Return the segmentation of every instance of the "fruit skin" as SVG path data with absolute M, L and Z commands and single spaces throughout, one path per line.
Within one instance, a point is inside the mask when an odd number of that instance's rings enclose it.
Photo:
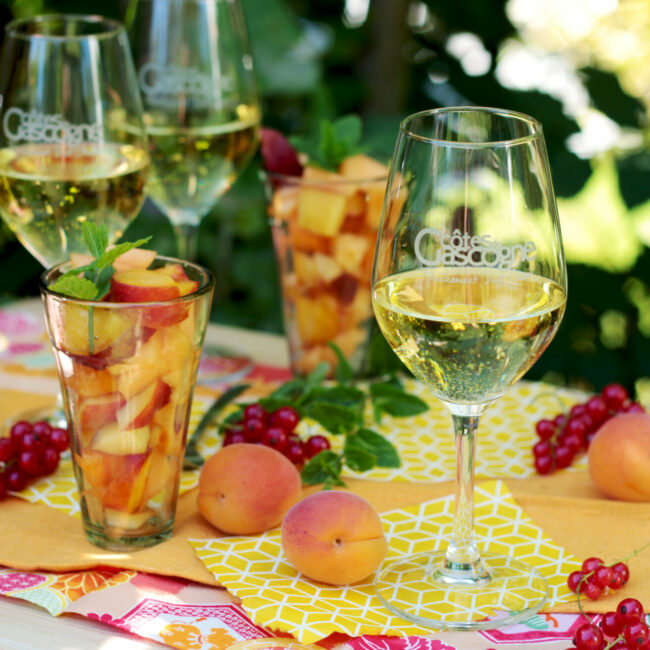
M 588 453 L 589 472 L 595 485 L 609 497 L 626 501 L 650 501 L 650 414 L 640 413 L 624 413 L 611 418 L 602 425 L 591 441 Z
M 281 539 L 284 552 L 291 564 L 306 577 L 329 584 L 341 585 L 354 583 L 368 577 L 379 567 L 387 552 L 387 544 L 380 518 L 371 505 L 362 497 L 343 491 L 323 491 L 312 494 L 299 502 L 288 511 L 282 523 Z
M 239 535 L 251 535 L 260 533 L 279 525 L 285 513 L 301 497 L 301 482 L 299 473 L 292 463 L 279 452 L 269 447 L 246 443 L 238 443 L 223 447 L 204 464 L 199 481 L 198 509 L 207 520 L 224 533 Z

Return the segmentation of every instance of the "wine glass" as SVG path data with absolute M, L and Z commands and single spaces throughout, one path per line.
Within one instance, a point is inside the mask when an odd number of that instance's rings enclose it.
M 257 90 L 244 20 L 238 0 L 139 0 L 129 29 L 145 113 L 145 126 L 149 136 L 152 167 L 148 193 L 152 200 L 170 219 L 176 237 L 179 257 L 192 261 L 196 259 L 199 222 L 229 188 L 252 156 L 258 144 L 260 115 Z
M 45 15 L 9 23 L 6 28 L 0 71 L 0 215 L 27 250 L 47 268 L 64 261 L 73 253 L 88 253 L 81 226 L 87 220 L 106 226 L 110 243 L 116 241 L 139 211 L 144 201 L 149 161 L 140 97 L 126 32 L 121 23 L 98 16 L 84 15 Z M 18 416 L 62 421 L 62 412 L 54 413 L 51 409 Z
M 444 403 L 451 413 L 456 444 L 457 466 L 453 531 L 447 548 L 433 551 L 397 560 L 381 570 L 376 581 L 377 594 L 386 607 L 406 620 L 438 629 L 486 629 L 526 619 L 545 605 L 548 591 L 544 578 L 531 567 L 515 558 L 480 551 L 474 535 L 473 510 L 475 436 L 481 414 L 530 368 L 551 341 L 564 313 L 567 287 L 566 270 L 557 211 L 541 126 L 536 120 L 523 114 L 491 108 L 451 107 L 417 113 L 402 121 L 393 158 L 376 251 L 373 275 L 373 306 L 381 331 L 402 362 Z M 495 615 L 476 615 L 479 608 Z
M 7 24 L 0 76 L 0 93 L 3 99 L 0 111 L 0 214 L 24 246 L 47 268 L 61 262 L 72 253 L 86 253 L 87 248 L 82 235 L 82 223 L 89 219 L 106 226 L 111 243 L 118 239 L 132 219 L 136 217 L 145 198 L 145 184 L 149 162 L 140 99 L 126 32 L 118 22 L 98 16 L 68 15 L 44 15 Z

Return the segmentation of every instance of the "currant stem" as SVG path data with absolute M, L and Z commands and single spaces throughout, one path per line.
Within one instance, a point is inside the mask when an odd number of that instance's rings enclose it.
M 635 557 L 639 554 L 644 550 L 650 546 L 650 541 L 648 541 L 640 547 L 639 547 L 633 551 L 628 555 L 622 559 L 617 561 L 627 563 L 631 558 Z

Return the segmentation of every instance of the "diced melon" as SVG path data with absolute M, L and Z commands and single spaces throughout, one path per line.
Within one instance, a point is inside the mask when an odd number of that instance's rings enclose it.
M 363 260 L 369 247 L 369 240 L 364 236 L 347 233 L 342 233 L 334 240 L 334 258 L 341 268 L 348 272 L 357 276 L 361 274 L 361 270 Z
M 350 178 L 361 179 L 380 179 L 388 177 L 388 167 L 365 154 L 357 154 L 343 159 L 339 167 L 339 173 Z
M 309 298 L 300 296 L 296 298 L 295 306 L 296 310 L 296 321 L 301 340 L 304 344 L 325 343 L 333 338 L 337 333 L 339 328 L 338 315 L 338 303 L 331 295 L 323 294 L 313 298 Z
M 346 197 L 339 193 L 315 187 L 300 187 L 298 211 L 298 225 L 314 233 L 324 236 L 334 236 L 340 229 L 346 215 Z

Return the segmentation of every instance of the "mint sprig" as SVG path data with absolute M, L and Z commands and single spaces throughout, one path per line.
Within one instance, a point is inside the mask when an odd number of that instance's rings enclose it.
M 362 133 L 362 123 L 359 115 L 351 114 L 341 117 L 334 121 L 322 120 L 319 125 L 318 133 L 312 136 L 291 136 L 289 140 L 296 150 L 308 156 L 309 163 L 330 170 L 336 171 L 343 160 L 348 157 L 362 152 L 363 148 L 360 144 Z
M 72 269 L 63 274 L 47 287 L 53 291 L 76 298 L 90 300 L 99 300 L 107 294 L 110 288 L 110 280 L 115 271 L 113 263 L 118 257 L 129 250 L 146 244 L 152 237 L 140 239 L 134 242 L 125 242 L 117 245 L 107 251 L 109 241 L 108 230 L 104 223 L 99 225 L 87 221 L 82 224 L 82 233 L 89 251 L 95 259 L 89 264 Z
M 287 381 L 266 397 L 258 400 L 270 413 L 283 406 L 291 406 L 303 417 L 308 417 L 316 421 L 331 434 L 345 437 L 342 453 L 331 450 L 322 451 L 307 462 L 301 472 L 302 482 L 307 485 L 323 484 L 325 488 L 344 485 L 340 475 L 345 466 L 354 471 L 363 472 L 375 467 L 396 468 L 400 466 L 399 454 L 390 441 L 373 429 L 367 427 L 364 422 L 365 405 L 370 401 L 376 422 L 380 423 L 384 413 L 399 417 L 408 417 L 428 410 L 427 404 L 418 397 L 408 394 L 396 377 L 370 383 L 368 388 L 352 385 L 352 371 L 346 359 L 335 345 L 331 344 L 339 360 L 339 369 L 336 375 L 344 381 L 327 382 L 328 364 L 322 363 L 305 378 L 297 378 Z M 217 427 L 222 434 L 233 423 L 242 419 L 246 404 L 238 404 L 237 409 L 231 412 Z M 220 411 L 226 405 L 223 399 L 226 395 L 231 403 L 242 391 L 236 390 L 229 395 L 225 393 L 218 401 Z

